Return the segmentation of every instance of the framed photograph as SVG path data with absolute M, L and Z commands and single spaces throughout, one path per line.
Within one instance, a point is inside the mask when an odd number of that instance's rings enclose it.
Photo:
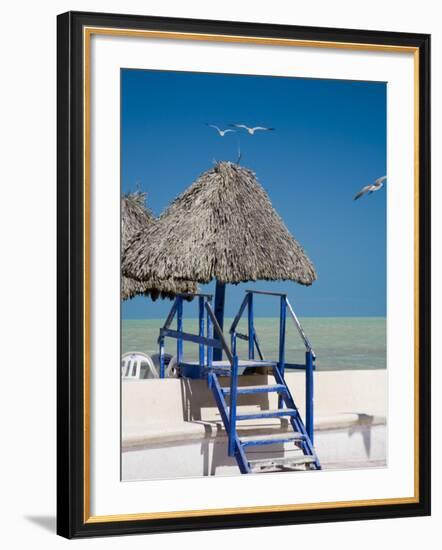
M 430 503 L 430 36 L 417 34 L 72 12 L 58 16 L 58 533 L 66 538 L 429 515 Z

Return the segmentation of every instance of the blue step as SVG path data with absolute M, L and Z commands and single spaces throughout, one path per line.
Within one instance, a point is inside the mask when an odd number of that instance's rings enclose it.
M 249 413 L 237 415 L 236 418 L 237 421 L 253 419 L 266 418 L 274 418 L 290 416 L 296 416 L 298 413 L 298 411 L 294 409 L 284 408 L 285 409 L 266 410 L 254 413 Z
M 237 394 L 254 394 L 276 392 L 286 392 L 286 387 L 282 384 L 277 384 L 273 385 L 265 385 L 251 386 L 237 387 Z M 224 387 L 220 389 L 224 395 L 230 394 L 230 387 Z
M 297 431 L 292 433 L 282 434 L 281 433 L 277 434 L 259 436 L 255 435 L 249 436 L 244 436 L 240 438 L 240 442 L 243 447 L 254 446 L 268 445 L 277 444 L 282 444 L 290 442 L 300 441 L 305 440 L 305 436 Z
M 238 359 L 238 368 L 261 367 L 275 367 L 278 363 L 275 361 L 269 361 L 256 359 Z M 211 364 L 211 368 L 223 368 L 231 370 L 231 364 L 229 360 L 214 360 Z M 195 367 L 200 367 L 199 361 L 180 361 L 179 366 Z M 209 367 L 205 361 L 204 367 Z

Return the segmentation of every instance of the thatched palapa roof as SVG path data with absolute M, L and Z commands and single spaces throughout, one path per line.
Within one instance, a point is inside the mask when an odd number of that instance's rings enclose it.
M 145 295 L 150 297 L 155 301 L 158 297 L 167 298 L 172 298 L 178 293 L 192 293 L 197 291 L 197 287 L 196 283 L 185 281 L 176 281 L 171 278 L 163 280 L 153 277 L 146 281 L 142 282 L 123 276 L 121 282 L 121 297 L 123 301 L 132 298 L 137 295 Z M 123 196 L 121 204 L 121 219 L 122 251 L 126 247 L 131 237 L 141 230 L 149 228 L 156 223 L 156 219 L 150 210 L 146 208 L 145 203 L 146 193 L 137 192 Z
M 146 280 L 153 276 L 161 279 L 171 277 L 206 283 L 215 278 L 222 283 L 234 283 L 261 280 L 290 280 L 309 286 L 316 278 L 315 269 L 303 249 L 290 233 L 282 220 L 274 209 L 267 194 L 251 170 L 229 162 L 220 162 L 204 173 L 183 193 L 174 201 L 158 219 L 156 223 L 136 234 L 123 253 L 122 269 L 125 274 L 140 280 Z
M 165 280 L 161 280 L 152 278 L 147 281 L 142 282 L 123 276 L 121 277 L 121 299 L 124 301 L 132 298 L 138 295 L 150 296 L 153 301 L 157 300 L 160 297 L 173 299 L 178 293 L 187 293 L 192 294 L 198 291 L 196 283 L 185 281 L 180 281 L 171 279 Z M 190 295 L 188 299 L 192 299 Z

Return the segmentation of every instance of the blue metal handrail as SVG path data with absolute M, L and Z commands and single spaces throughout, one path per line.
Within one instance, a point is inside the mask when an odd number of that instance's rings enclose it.
M 160 330 L 158 341 L 160 348 L 160 378 L 165 378 L 165 354 L 164 346 L 166 337 L 177 339 L 177 362 L 179 366 L 182 362 L 183 356 L 183 342 L 188 341 L 199 344 L 199 365 L 201 369 L 204 367 L 205 359 L 205 347 L 207 347 L 207 361 L 209 368 L 212 363 L 213 349 L 222 349 L 222 344 L 217 340 L 213 339 L 213 324 L 207 313 L 207 336 L 204 335 L 205 326 L 204 319 L 204 304 L 210 304 L 212 298 L 212 294 L 196 293 L 194 294 L 182 293 L 177 295 L 170 311 L 163 326 Z M 190 296 L 197 297 L 199 302 L 199 330 L 197 335 L 183 331 L 183 301 Z M 171 329 L 170 326 L 176 316 L 177 324 L 176 330 Z
M 253 303 L 251 299 L 251 295 L 256 294 L 260 295 L 277 296 L 281 297 L 281 302 L 284 298 L 285 306 L 288 310 L 296 328 L 303 342 L 306 349 L 312 351 L 314 358 L 315 354 L 310 341 L 306 334 L 287 297 L 286 293 L 273 292 L 267 291 L 262 291 L 247 289 L 245 298 L 244 298 L 239 310 L 233 321 L 229 331 L 232 335 L 235 331 L 237 326 L 247 305 L 249 305 L 249 319 L 251 314 L 253 320 L 253 312 L 250 314 L 250 304 L 252 303 L 253 308 Z M 253 330 L 253 339 L 256 339 L 256 332 Z M 244 339 L 249 339 L 249 337 L 245 337 Z
M 255 330 L 253 320 L 254 316 L 253 311 L 253 300 L 252 291 L 247 291 L 246 295 L 242 302 L 237 314 L 234 319 L 228 333 L 231 333 L 232 349 L 234 344 L 236 348 L 236 338 L 239 338 L 248 341 L 249 359 L 254 359 L 254 355 L 255 347 L 261 360 L 264 359 L 257 334 Z M 236 329 L 244 311 L 248 305 L 248 335 L 237 333 Z
M 263 355 L 259 343 L 254 325 L 253 294 L 261 295 L 276 296 L 280 299 L 279 355 L 278 356 L 278 370 L 283 380 L 285 369 L 300 369 L 305 371 L 306 382 L 305 384 L 306 406 L 306 430 L 312 442 L 313 440 L 313 373 L 315 369 L 315 363 L 316 355 L 308 338 L 285 293 L 273 292 L 254 290 L 246 290 L 246 295 L 242 302 L 237 314 L 234 319 L 230 328 L 232 350 L 233 350 L 236 357 L 236 341 L 237 337 L 248 341 L 248 355 L 250 360 L 254 359 L 255 347 L 262 361 Z M 305 355 L 305 364 L 299 364 L 287 363 L 285 355 L 287 310 L 294 323 L 297 330 L 304 344 L 306 350 Z M 244 312 L 248 306 L 247 318 L 248 324 L 248 334 L 246 335 L 237 333 L 236 329 Z M 281 396 L 279 399 L 279 408 L 283 406 Z
M 228 433 L 229 453 L 233 457 L 238 451 L 238 439 L 236 429 L 236 416 L 239 361 L 237 351 L 237 337 L 248 341 L 248 352 L 249 360 L 254 360 L 256 350 L 261 360 L 264 360 L 254 325 L 254 310 L 253 298 L 254 294 L 277 296 L 280 300 L 279 350 L 277 365 L 278 376 L 284 381 L 284 369 L 305 369 L 306 383 L 306 431 L 313 442 L 313 376 L 315 357 L 311 344 L 304 331 L 285 293 L 280 293 L 248 290 L 230 329 L 231 339 L 231 349 L 227 344 L 221 327 L 211 306 L 212 294 L 195 294 L 199 302 L 199 317 L 198 334 L 191 334 L 183 330 L 183 300 L 189 295 L 185 294 L 178 294 L 159 334 L 160 354 L 160 377 L 165 378 L 165 364 L 164 341 L 167 336 L 177 340 L 177 363 L 185 369 L 190 366 L 183 363 L 183 341 L 189 341 L 199 345 L 199 371 L 193 371 L 187 375 L 200 377 L 208 372 L 209 387 L 214 383 L 213 366 L 213 350 L 223 350 L 230 364 L 230 402 L 228 410 L 225 414 L 228 418 L 227 429 Z M 285 351 L 286 335 L 286 323 L 287 309 L 292 318 L 306 348 L 305 365 L 286 363 Z M 247 306 L 247 317 L 248 335 L 237 333 L 237 326 Z M 170 328 L 171 323 L 177 316 L 177 325 L 176 330 Z M 279 408 L 283 408 L 281 395 L 279 401 Z M 208 321 L 205 328 L 205 313 Z
M 226 356 L 233 367 L 233 356 L 231 351 L 228 346 L 218 322 L 212 308 L 208 302 L 206 302 L 205 307 L 210 318 L 212 322 L 214 328 L 219 340 L 219 345 L 215 346 L 222 348 L 226 355 Z
M 266 291 L 254 290 L 250 289 L 246 289 L 246 293 L 258 294 L 263 295 L 278 296 L 282 297 L 286 297 L 288 295 L 285 293 L 276 292 Z
M 205 306 L 218 338 L 221 343 L 224 352 L 231 366 L 230 389 L 229 417 L 228 428 L 228 452 L 230 456 L 234 456 L 237 450 L 236 414 L 237 404 L 238 370 L 238 357 L 236 351 L 236 339 L 233 340 L 232 350 L 230 350 L 224 337 L 223 332 L 209 303 L 206 303 Z
M 237 314 L 234 319 L 231 326 L 229 331 L 231 334 L 235 331 L 238 324 L 241 318 L 243 312 L 248 303 L 249 298 L 247 294 L 246 295 L 243 300 Z
M 208 350 L 219 349 L 224 351 L 230 363 L 233 364 L 233 356 L 227 344 L 222 331 L 210 303 L 213 295 L 207 294 L 197 294 L 191 295 L 199 298 L 199 334 L 188 333 L 183 330 L 183 299 L 189 294 L 178 294 L 175 300 L 163 326 L 160 330 L 158 341 L 160 345 L 160 360 L 164 352 L 164 341 L 165 337 L 170 337 L 177 340 L 177 359 L 179 364 L 182 359 L 182 347 L 183 341 L 188 341 L 199 344 L 199 358 L 200 366 L 203 366 L 205 358 L 204 347 L 207 346 L 208 359 L 209 367 L 212 361 Z M 205 324 L 204 323 L 204 309 L 207 313 L 207 336 L 204 335 Z M 177 319 L 177 330 L 169 328 L 176 315 Z M 218 338 L 213 338 L 213 327 Z
M 286 299 L 286 304 L 293 321 L 294 321 L 295 326 L 303 341 L 306 349 L 311 351 L 315 357 L 315 355 L 310 340 L 309 340 L 304 331 L 302 326 L 291 305 L 287 298 Z

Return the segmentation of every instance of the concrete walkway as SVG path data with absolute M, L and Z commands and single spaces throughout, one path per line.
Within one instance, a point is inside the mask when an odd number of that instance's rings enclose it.
M 168 379 L 124 381 L 122 391 L 122 476 L 124 480 L 214 475 L 235 475 L 238 471 L 236 462 L 227 456 L 225 431 L 211 393 L 203 380 Z M 386 370 L 371 371 L 331 371 L 315 373 L 315 447 L 324 468 L 382 467 L 386 462 Z M 238 428 L 239 436 L 283 433 L 291 429 L 286 419 L 256 419 L 239 423 Z M 277 396 L 273 394 L 241 395 L 237 404 L 241 413 L 277 408 Z M 304 410 L 304 373 L 297 372 L 285 376 L 302 415 Z M 255 385 L 267 383 L 267 375 L 251 375 L 239 377 L 240 385 Z M 279 444 L 265 449 L 277 457 L 294 452 L 293 446 Z M 252 454 L 259 456 L 260 450 L 256 449 Z

